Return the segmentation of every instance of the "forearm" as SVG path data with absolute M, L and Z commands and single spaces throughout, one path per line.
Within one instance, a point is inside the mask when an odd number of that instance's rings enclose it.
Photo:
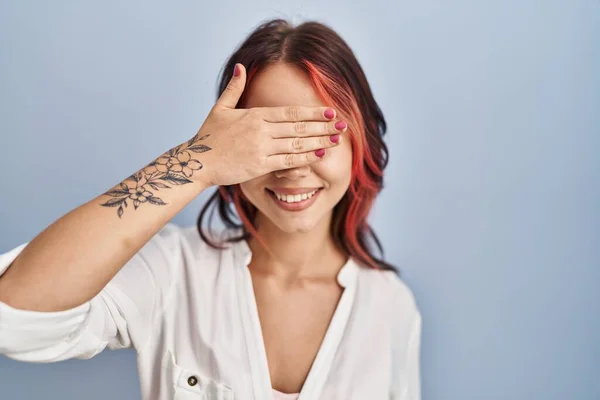
M 198 153 L 209 150 L 194 151 L 191 147 L 199 148 L 198 137 L 190 141 L 174 148 L 105 193 L 71 211 L 53 223 L 33 239 L 0 278 L 0 301 L 19 309 L 38 311 L 56 311 L 69 309 L 88 301 L 100 292 L 121 268 L 172 218 L 207 187 Z

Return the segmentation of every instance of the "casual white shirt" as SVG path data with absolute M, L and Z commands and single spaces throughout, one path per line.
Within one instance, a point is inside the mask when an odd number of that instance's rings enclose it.
M 230 400 L 272 400 L 273 395 L 265 350 L 250 273 L 248 267 L 252 254 L 245 240 L 232 244 L 225 250 L 213 249 L 201 240 L 195 226 L 181 227 L 169 222 L 126 264 L 99 294 L 90 301 L 72 309 L 58 312 L 40 312 L 19 310 L 0 302 L 0 353 L 17 360 L 32 362 L 52 362 L 73 358 L 88 359 L 104 350 L 133 347 L 137 350 L 142 399 L 147 400 Z M 421 318 L 412 293 L 394 272 L 368 269 L 350 258 L 336 277 L 344 290 L 298 399 L 420 400 L 420 352 Z M 0 255 L 0 275 L 4 272 L 28 242 Z

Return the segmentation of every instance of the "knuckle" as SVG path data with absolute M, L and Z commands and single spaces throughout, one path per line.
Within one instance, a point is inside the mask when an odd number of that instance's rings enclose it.
M 247 110 L 252 117 L 252 118 L 258 121 L 262 122 L 264 121 L 266 116 L 266 112 L 261 108 L 251 108 Z
M 261 119 L 261 115 L 259 111 L 259 110 L 252 108 L 248 109 L 245 109 L 246 113 L 244 114 L 249 118 L 250 118 L 254 120 L 258 120 Z
M 233 82 L 229 82 L 225 89 L 226 92 L 231 92 L 235 91 L 236 87 L 234 83 Z
M 302 139 L 298 137 L 296 137 L 292 139 L 292 148 L 295 150 L 302 150 L 304 147 L 304 143 Z
M 283 164 L 284 162 L 284 166 L 289 167 L 293 166 L 294 164 L 294 155 L 292 154 L 286 154 L 284 157 Z
M 297 133 L 305 133 L 307 130 L 307 125 L 305 121 L 299 121 L 301 122 L 297 122 L 294 124 L 294 128 Z
M 250 123 L 253 130 L 261 130 L 263 127 L 263 122 L 260 118 L 256 117 L 254 117 L 250 119 Z
M 264 155 L 268 154 L 268 146 L 264 143 L 265 142 L 260 140 L 256 140 L 255 145 L 249 147 L 248 152 L 255 158 L 259 158 L 263 156 Z
M 258 119 L 260 118 L 260 114 L 258 110 L 255 108 L 247 108 L 249 109 L 245 109 L 245 116 L 252 119 Z
M 299 107 L 295 106 L 289 106 L 284 109 L 285 118 L 290 121 L 294 121 L 298 119 L 300 115 L 300 111 Z
M 255 162 L 255 168 L 262 170 L 270 169 L 270 165 L 268 157 L 263 155 L 258 155 Z
M 253 111 L 249 111 L 245 116 L 246 120 L 246 122 L 252 130 L 258 130 L 261 126 L 262 121 L 258 113 L 257 113 Z
M 327 147 L 333 144 L 329 138 L 329 137 L 324 136 L 319 139 L 320 143 L 320 147 Z

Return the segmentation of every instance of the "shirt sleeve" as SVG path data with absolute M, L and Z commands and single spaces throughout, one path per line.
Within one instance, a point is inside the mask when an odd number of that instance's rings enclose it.
M 421 331 L 422 320 L 419 312 L 417 311 L 414 319 L 407 350 L 406 363 L 404 370 L 404 374 L 406 377 L 405 386 L 403 390 L 404 394 L 400 399 L 405 400 L 421 400 L 420 365 L 420 353 Z
M 395 300 L 393 301 L 395 318 L 393 323 L 392 344 L 392 362 L 390 396 L 390 400 L 421 400 L 421 373 L 420 352 L 422 324 L 422 318 L 413 293 L 395 274 L 392 279 L 395 289 Z
M 52 362 L 75 358 L 86 359 L 94 356 L 106 348 L 115 349 L 131 347 L 140 348 L 144 346 L 149 338 L 154 321 L 162 312 L 169 299 L 177 265 L 182 262 L 181 240 L 180 227 L 170 223 L 165 226 L 140 249 L 113 278 L 97 296 L 85 303 L 68 310 L 56 312 L 42 312 L 16 309 L 0 301 L 0 353 L 15 360 L 33 362 Z M 0 255 L 0 274 L 4 273 L 16 258 L 29 243 L 25 243 L 5 253 Z

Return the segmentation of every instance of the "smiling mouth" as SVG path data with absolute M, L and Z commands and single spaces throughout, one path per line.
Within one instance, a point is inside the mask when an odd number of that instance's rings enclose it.
M 313 204 L 316 200 L 323 188 L 319 188 L 308 192 L 297 194 L 287 194 L 279 193 L 269 189 L 265 189 L 268 194 L 274 201 L 279 207 L 287 211 L 299 211 L 307 208 Z
M 283 202 L 290 203 L 296 203 L 305 200 L 309 199 L 315 195 L 318 191 L 323 188 L 319 188 L 311 191 L 303 192 L 305 193 L 291 194 L 281 193 L 274 190 L 266 189 L 273 194 L 277 199 Z

